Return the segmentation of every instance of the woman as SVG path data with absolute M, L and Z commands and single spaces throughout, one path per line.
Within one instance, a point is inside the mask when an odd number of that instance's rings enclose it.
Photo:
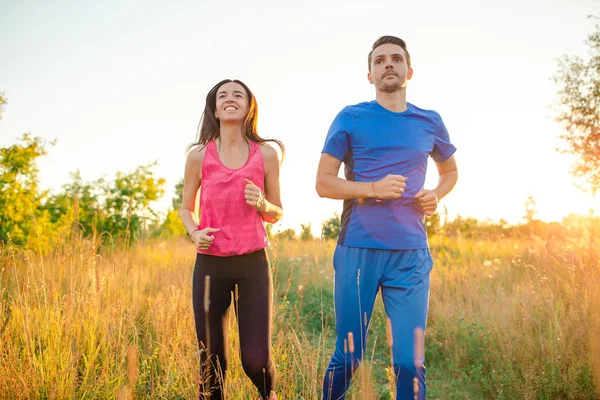
M 200 349 L 200 399 L 222 400 L 228 359 L 228 318 L 232 297 L 238 321 L 242 364 L 245 372 L 259 391 L 260 399 L 267 400 L 277 399 L 273 390 L 275 379 L 275 367 L 271 359 L 271 330 L 272 280 L 266 248 L 269 244 L 264 222 L 276 223 L 282 216 L 279 181 L 280 162 L 276 150 L 265 142 L 275 142 L 284 153 L 283 143 L 273 139 L 262 139 L 257 132 L 257 104 L 254 96 L 245 84 L 237 80 L 223 80 L 213 87 L 207 95 L 205 107 L 200 123 L 197 142 L 193 144 L 186 162 L 182 203 L 180 216 L 197 249 L 197 255 L 193 277 L 193 302 L 196 331 Z M 195 212 L 196 196 L 200 188 L 200 220 L 198 224 Z

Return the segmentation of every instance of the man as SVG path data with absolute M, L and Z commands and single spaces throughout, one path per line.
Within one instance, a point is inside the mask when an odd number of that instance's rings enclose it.
M 427 241 L 424 217 L 435 212 L 439 200 L 449 193 L 457 182 L 457 169 L 453 154 L 456 150 L 440 117 L 436 112 L 418 108 L 406 101 L 406 87 L 413 74 L 409 54 L 404 40 L 391 36 L 383 36 L 374 43 L 368 57 L 369 69 L 368 79 L 375 87 L 377 100 L 346 107 L 339 113 L 332 124 L 325 142 L 317 173 L 316 190 L 321 197 L 344 200 L 340 234 L 334 256 L 334 298 L 336 318 L 336 348 L 325 374 L 322 399 L 344 399 L 352 376 L 364 354 L 368 326 L 377 292 L 381 289 L 385 310 L 391 325 L 393 366 L 396 376 L 397 399 L 425 399 L 424 334 L 427 316 L 431 269 L 433 264 Z M 429 155 L 435 162 L 440 176 L 437 188 L 430 190 L 423 189 Z M 342 161 L 345 165 L 345 179 L 337 177 Z

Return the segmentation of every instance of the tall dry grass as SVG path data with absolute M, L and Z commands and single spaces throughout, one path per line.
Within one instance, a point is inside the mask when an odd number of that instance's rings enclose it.
M 5 244 L 0 251 L 0 398 L 43 398 L 194 399 L 198 383 L 198 354 L 191 304 L 191 281 L 194 258 L 194 247 L 187 241 L 150 241 L 131 245 L 127 251 L 108 251 L 94 242 L 84 241 L 73 232 L 58 238 L 54 253 L 46 257 Z M 430 240 L 435 261 L 425 348 L 429 399 L 597 399 L 600 395 L 600 288 L 599 239 L 586 237 L 558 243 L 531 238 L 478 241 L 437 237 Z M 278 395 L 280 399 L 318 399 L 323 373 L 334 345 L 334 325 L 331 257 L 336 243 L 316 241 L 275 242 L 271 250 L 275 295 L 274 308 L 273 357 L 279 373 Z M 368 348 L 349 397 L 355 399 L 390 398 L 393 390 L 385 316 L 379 299 L 371 323 Z M 257 394 L 241 368 L 235 319 L 232 312 L 230 343 L 232 356 L 226 389 L 231 399 L 256 399 Z

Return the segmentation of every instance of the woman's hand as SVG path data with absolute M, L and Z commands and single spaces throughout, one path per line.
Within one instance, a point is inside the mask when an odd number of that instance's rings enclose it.
M 260 212 L 265 211 L 266 207 L 266 201 L 263 193 L 260 188 L 256 185 L 249 179 L 245 179 L 246 183 L 245 191 L 245 195 L 246 203 L 250 205 Z
M 194 230 L 190 236 L 192 240 L 196 246 L 197 250 L 202 250 L 204 251 L 208 249 L 214 240 L 214 236 L 211 234 L 217 232 L 221 229 L 219 228 L 208 227 L 201 230 Z

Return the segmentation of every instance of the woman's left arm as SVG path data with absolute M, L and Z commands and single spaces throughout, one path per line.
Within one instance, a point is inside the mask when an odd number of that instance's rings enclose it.
M 264 221 L 272 224 L 277 222 L 281 219 L 283 212 L 281 200 L 279 179 L 280 163 L 279 157 L 277 151 L 269 145 L 260 145 L 265 167 L 265 171 L 264 194 L 260 190 L 253 182 L 246 180 L 246 195 L 247 203 L 256 208 L 261 214 Z

